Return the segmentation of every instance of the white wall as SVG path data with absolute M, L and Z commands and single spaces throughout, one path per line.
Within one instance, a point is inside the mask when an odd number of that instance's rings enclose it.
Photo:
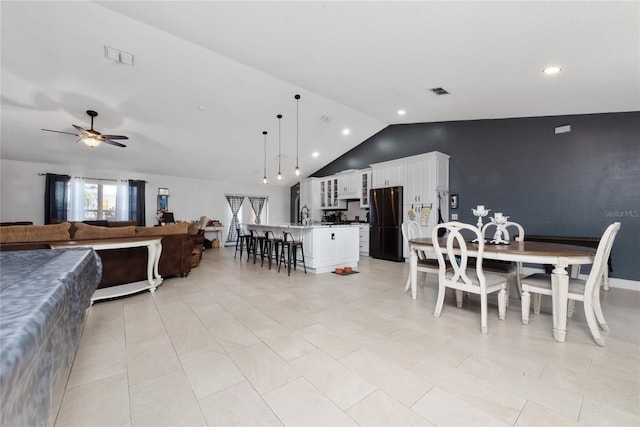
M 80 165 L 59 165 L 8 160 L 2 159 L 0 163 L 0 221 L 31 221 L 35 224 L 44 224 L 44 199 L 45 177 L 39 173 L 53 173 L 96 178 L 123 179 L 137 179 L 147 181 L 146 190 L 146 215 L 147 227 L 156 224 L 157 191 L 159 187 L 170 189 L 169 208 L 174 214 L 176 220 L 197 221 L 203 214 L 212 219 L 219 219 L 226 227 L 225 214 L 228 204 L 224 195 L 229 193 L 259 196 L 267 196 L 269 200 L 268 218 L 266 223 L 289 223 L 289 188 L 259 184 L 255 185 L 193 178 L 133 173 L 123 171 L 89 170 Z

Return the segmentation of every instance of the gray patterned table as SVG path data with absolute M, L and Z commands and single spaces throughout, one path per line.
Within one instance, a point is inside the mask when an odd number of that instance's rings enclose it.
M 57 382 L 66 377 L 75 355 L 91 298 L 100 281 L 102 270 L 101 260 L 92 249 L 67 249 L 63 250 L 47 250 L 0 252 L 0 402 L 0 425 L 7 426 L 19 425 L 23 426 L 50 425 L 50 418 L 52 391 Z

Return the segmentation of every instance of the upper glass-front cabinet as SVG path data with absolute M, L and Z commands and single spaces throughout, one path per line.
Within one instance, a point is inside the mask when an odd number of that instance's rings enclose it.
M 371 184 L 371 170 L 365 171 L 360 171 L 360 208 L 369 208 L 369 191 Z

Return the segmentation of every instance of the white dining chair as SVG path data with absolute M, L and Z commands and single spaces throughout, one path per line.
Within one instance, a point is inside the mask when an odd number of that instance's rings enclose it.
M 502 275 L 507 278 L 508 283 L 514 283 L 519 300 L 522 294 L 521 288 L 522 262 L 511 263 L 491 260 L 484 260 L 483 265 L 484 271 Z M 511 241 L 509 229 L 511 230 L 516 241 L 520 242 L 524 241 L 525 234 L 523 226 L 516 222 L 511 222 L 507 221 L 504 225 L 504 234 L 503 239 L 507 241 Z M 482 228 L 483 239 L 487 239 L 488 229 L 497 228 L 497 224 L 491 222 L 486 224 Z M 507 307 L 509 303 L 509 286 L 507 286 Z
M 455 289 L 457 306 L 462 307 L 463 292 L 479 294 L 481 302 L 481 334 L 486 334 L 488 329 L 487 320 L 487 295 L 494 292 L 498 292 L 498 314 L 500 320 L 504 320 L 506 315 L 506 293 L 507 281 L 503 276 L 484 272 L 483 266 L 484 241 L 482 237 L 481 230 L 474 225 L 457 222 L 450 222 L 437 225 L 432 232 L 433 245 L 439 264 L 439 288 L 434 317 L 440 317 L 447 287 Z M 471 265 L 466 241 L 463 232 L 478 240 L 475 266 Z M 439 229 L 445 229 L 448 233 L 446 237 L 446 246 L 442 247 L 438 238 Z M 450 263 L 445 260 L 445 255 L 451 260 L 457 260 Z M 446 269 L 450 264 L 451 270 Z
M 429 258 L 428 259 L 424 251 L 418 250 L 417 253 L 418 256 L 417 271 L 425 273 L 424 279 L 426 282 L 426 274 L 433 274 L 437 275 L 439 271 L 439 265 L 437 259 Z M 402 235 L 405 243 L 410 248 L 409 240 L 420 236 L 420 227 L 418 223 L 414 221 L 404 221 L 401 227 Z M 411 288 L 411 278 L 409 273 L 405 288 L 405 293 Z
M 607 227 L 599 243 L 591 270 L 586 280 L 570 277 L 569 281 L 568 294 L 569 303 L 576 301 L 583 301 L 585 316 L 589 328 L 596 343 L 601 346 L 606 346 L 599 329 L 610 331 L 603 316 L 600 301 L 600 286 L 604 271 L 608 266 L 608 261 L 615 238 L 620 227 L 620 222 L 615 222 Z M 530 308 L 530 294 L 534 292 L 534 314 L 540 314 L 540 301 L 541 295 L 552 295 L 551 275 L 542 273 L 536 273 L 522 279 L 522 324 L 528 324 Z

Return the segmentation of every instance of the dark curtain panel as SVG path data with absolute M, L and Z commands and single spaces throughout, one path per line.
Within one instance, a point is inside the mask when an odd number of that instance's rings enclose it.
M 237 228 L 239 225 L 237 215 L 242 205 L 245 196 L 227 195 L 226 197 L 232 212 L 232 220 L 230 225 L 229 232 L 227 237 L 226 242 L 237 242 Z
M 256 197 L 250 196 L 249 199 L 251 205 L 254 212 L 256 216 L 255 223 L 258 224 L 261 222 L 260 217 L 263 207 L 265 203 L 266 199 L 265 197 Z
M 44 224 L 51 224 L 53 220 L 66 221 L 68 218 L 68 214 L 67 191 L 70 180 L 70 176 L 66 175 L 60 175 L 47 173 L 46 175 L 44 209 Z
M 145 203 L 145 181 L 139 180 L 128 180 L 129 190 L 129 209 L 128 220 L 131 221 L 135 220 L 139 226 L 146 226 Z

